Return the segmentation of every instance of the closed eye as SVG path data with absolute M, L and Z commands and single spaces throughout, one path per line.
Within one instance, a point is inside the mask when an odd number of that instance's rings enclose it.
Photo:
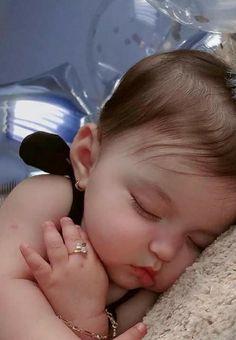
M 132 195 L 131 198 L 131 203 L 133 207 L 136 211 L 138 214 L 147 219 L 154 221 L 159 221 L 160 219 L 160 217 L 146 210 L 136 198 Z

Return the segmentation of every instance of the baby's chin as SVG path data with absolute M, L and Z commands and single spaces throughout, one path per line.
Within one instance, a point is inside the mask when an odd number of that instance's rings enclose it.
M 142 287 L 140 285 L 134 277 L 126 275 L 122 273 L 118 273 L 113 270 L 107 270 L 108 275 L 110 280 L 111 281 L 117 286 L 121 288 L 126 290 L 130 290 Z
M 138 284 L 129 280 L 126 278 L 127 279 L 118 278 L 118 279 L 115 277 L 110 277 L 113 282 L 119 287 L 126 290 L 130 290 L 138 288 L 141 288 L 140 284 Z
M 155 284 L 153 286 L 149 287 L 148 286 L 148 290 L 155 292 L 160 294 L 161 293 L 165 292 L 167 290 L 171 287 L 172 287 L 174 283 L 175 283 L 177 279 L 174 281 L 169 282 L 171 281 L 169 281 L 167 282 L 163 280 L 164 281 L 158 280 L 156 280 Z
M 146 288 L 146 289 L 156 293 L 159 294 L 160 294 L 166 291 L 170 286 L 166 288 L 164 287 L 152 286 L 154 287 L 150 287 Z

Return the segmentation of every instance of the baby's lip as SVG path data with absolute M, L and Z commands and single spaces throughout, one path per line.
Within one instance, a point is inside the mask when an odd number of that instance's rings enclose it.
M 140 267 L 143 268 L 152 278 L 153 279 L 154 279 L 158 271 L 153 269 L 152 267 Z
M 137 276 L 141 282 L 144 286 L 148 287 L 153 285 L 155 281 L 155 277 L 157 273 L 157 271 L 154 271 L 152 267 L 133 266 L 132 266 L 134 269 L 134 271 Z

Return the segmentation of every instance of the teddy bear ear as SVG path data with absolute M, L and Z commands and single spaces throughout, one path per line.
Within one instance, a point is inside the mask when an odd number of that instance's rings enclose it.
M 31 134 L 24 138 L 22 142 L 19 150 L 19 154 L 25 163 L 29 165 L 37 168 L 45 172 L 58 175 L 67 175 L 73 177 L 73 172 L 72 167 L 70 161 L 70 149 L 66 142 L 58 135 L 40 131 Z

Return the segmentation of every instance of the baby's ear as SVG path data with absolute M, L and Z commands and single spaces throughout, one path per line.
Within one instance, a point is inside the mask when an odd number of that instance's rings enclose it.
M 97 125 L 92 123 L 90 123 L 85 125 L 79 130 L 74 139 L 71 145 L 70 152 L 70 157 L 74 172 L 75 178 L 77 180 L 79 180 L 79 186 L 85 190 L 87 183 L 91 170 L 96 163 L 99 155 L 100 149 L 100 145 L 98 136 L 98 132 Z

